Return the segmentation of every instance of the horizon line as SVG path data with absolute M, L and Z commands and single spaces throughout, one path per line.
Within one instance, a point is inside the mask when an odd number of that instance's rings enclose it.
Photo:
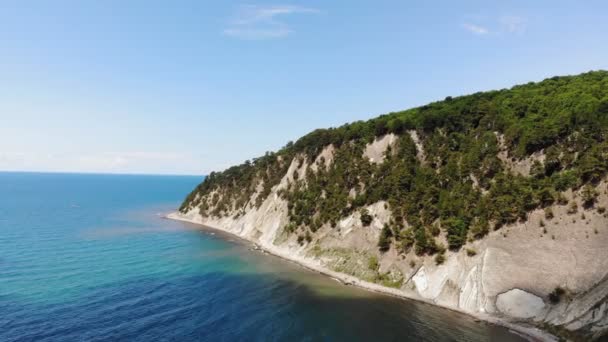
M 105 175 L 128 176 L 173 176 L 196 177 L 206 177 L 209 175 L 203 174 L 182 174 L 160 173 L 142 173 L 136 172 L 132 173 L 122 172 L 109 172 L 87 171 L 47 171 L 25 170 L 0 170 L 0 173 L 16 173 L 39 174 L 61 174 L 84 175 Z

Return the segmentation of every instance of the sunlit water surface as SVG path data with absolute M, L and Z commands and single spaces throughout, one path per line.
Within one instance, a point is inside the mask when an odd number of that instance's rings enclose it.
M 372 293 L 344 285 L 283 260 L 251 250 L 248 244 L 226 235 L 202 230 L 188 224 L 161 219 L 161 214 L 174 210 L 183 198 L 202 179 L 197 177 L 0 173 L 0 341 L 182 341 L 195 340 L 220 341 L 521 341 L 519 337 L 502 328 L 475 321 L 469 317 L 428 305 Z

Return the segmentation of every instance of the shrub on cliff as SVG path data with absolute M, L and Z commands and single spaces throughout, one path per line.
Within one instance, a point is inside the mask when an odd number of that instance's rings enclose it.
M 471 233 L 474 238 L 479 239 L 483 237 L 488 234 L 489 230 L 489 224 L 486 218 L 479 218 L 475 220 L 470 229 Z
M 549 295 L 549 301 L 554 305 L 559 303 L 562 299 L 566 293 L 566 292 L 563 288 L 559 287 L 556 287 Z
M 375 256 L 371 256 L 368 260 L 368 268 L 373 271 L 377 271 L 379 267 L 379 265 L 378 258 Z
M 399 245 L 398 245 L 402 253 L 408 253 L 416 241 L 414 233 L 412 229 L 408 228 L 409 229 L 403 229 L 399 234 Z
M 468 227 L 466 223 L 462 219 L 456 218 L 450 218 L 442 221 L 442 226 L 446 230 L 447 234 L 447 238 L 450 249 L 457 250 L 466 243 L 466 239 L 468 231 Z
M 587 184 L 582 190 L 582 194 L 581 192 L 582 197 L 583 205 L 587 208 L 593 207 L 596 201 L 599 194 L 595 188 L 591 185 Z
M 446 258 L 444 253 L 440 253 L 442 254 L 437 254 L 435 257 L 435 261 L 436 265 L 440 265 L 444 263 Z
M 364 209 L 362 209 L 360 214 L 360 218 L 363 226 L 368 226 L 372 223 L 373 219 L 374 218 L 370 215 L 368 210 Z
M 391 242 L 393 234 L 391 229 L 390 228 L 387 224 L 385 224 L 380 233 L 378 244 L 380 251 L 385 252 L 389 250 L 391 245 Z

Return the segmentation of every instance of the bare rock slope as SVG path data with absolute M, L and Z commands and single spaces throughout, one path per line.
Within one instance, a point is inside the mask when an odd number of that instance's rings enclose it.
M 578 75 L 557 77 L 499 90 L 461 96 L 332 128 L 315 130 L 277 151 L 211 174 L 188 195 L 174 218 L 191 221 L 230 232 L 258 244 L 272 252 L 356 285 L 428 302 L 488 319 L 539 327 L 566 338 L 586 340 L 608 335 L 608 156 L 608 71 L 594 71 Z
M 387 203 L 380 202 L 366 207 L 373 220 L 369 226 L 363 227 L 359 211 L 341 220 L 335 229 L 326 224 L 304 242 L 285 232 L 284 227 L 288 224 L 287 203 L 279 193 L 294 180 L 294 172 L 304 176 L 313 167 L 294 158 L 286 173 L 259 207 L 249 205 L 243 213 L 235 211 L 221 217 L 202 217 L 198 207 L 189 208 L 185 213 L 172 213 L 171 218 L 184 220 L 223 230 L 249 240 L 278 255 L 301 263 L 309 267 L 334 273 L 347 281 L 411 298 L 422 300 L 482 317 L 494 317 L 513 322 L 530 323 L 539 326 L 553 326 L 589 337 L 598 336 L 608 329 L 608 220 L 605 213 L 592 209 L 581 209 L 574 214 L 564 204 L 552 206 L 553 217 L 547 220 L 542 209 L 531 212 L 525 222 L 513 224 L 492 232 L 484 239 L 471 242 L 458 252 L 449 252 L 445 263 L 438 265 L 434 259 L 410 253 L 404 256 L 392 249 L 381 253 L 376 246 L 382 226 L 390 220 Z M 380 163 L 380 156 L 393 140 L 389 137 L 373 143 L 365 152 Z M 608 207 L 607 184 L 603 182 L 596 186 L 600 194 L 597 207 Z M 331 161 L 331 145 L 320 154 Z M 566 194 L 575 202 L 581 197 L 571 191 Z

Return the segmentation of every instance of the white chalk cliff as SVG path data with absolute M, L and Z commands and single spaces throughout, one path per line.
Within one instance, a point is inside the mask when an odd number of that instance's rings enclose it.
M 259 207 L 249 203 L 244 212 L 236 210 L 221 217 L 202 217 L 197 206 L 186 207 L 183 212 L 171 214 L 171 218 L 189 221 L 225 231 L 254 242 L 273 253 L 337 276 L 348 282 L 412 298 L 423 300 L 478 316 L 541 326 L 548 325 L 589 337 L 598 336 L 608 329 L 608 220 L 604 213 L 592 210 L 568 213 L 568 207 L 556 204 L 552 208 L 555 217 L 547 221 L 547 228 L 542 221 L 545 215 L 541 209 L 531 212 L 526 222 L 505 226 L 480 240 L 470 242 L 458 252 L 447 251 L 445 263 L 438 265 L 432 257 L 418 256 L 413 252 L 404 255 L 397 252 L 394 246 L 382 254 L 376 245 L 381 229 L 391 216 L 387 204 L 379 202 L 367 207 L 373 220 L 370 226 L 363 227 L 358 212 L 342 219 L 334 229 L 326 224 L 313 234 L 310 242 L 298 242 L 296 234 L 288 234 L 283 229 L 289 223 L 287 203 L 279 193 L 292 181 L 296 170 L 299 177 L 315 171 L 322 156 L 325 164 L 331 164 L 333 148 L 330 144 L 315 160 L 300 163 L 295 157 L 287 172 Z M 382 163 L 384 150 L 396 139 L 388 135 L 369 144 L 365 150 L 365 155 L 372 163 Z M 599 183 L 599 205 L 607 206 L 606 181 Z M 374 271 L 367 266 L 371 257 L 378 261 L 378 269 Z M 580 202 L 580 197 L 570 191 L 565 194 L 570 200 Z M 557 289 L 564 289 L 557 300 L 549 295 Z M 420 158 L 425 158 L 419 146 Z M 379 281 L 377 274 L 384 275 Z

